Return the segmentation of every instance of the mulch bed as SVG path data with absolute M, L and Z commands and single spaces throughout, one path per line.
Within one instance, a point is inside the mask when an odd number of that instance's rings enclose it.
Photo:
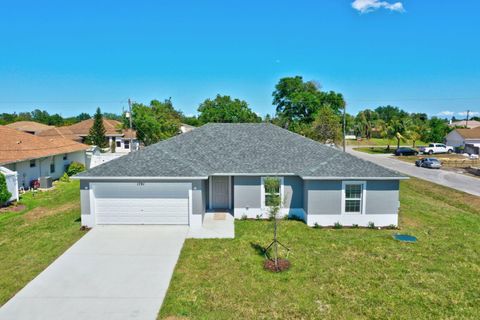
M 275 265 L 275 261 L 271 259 L 267 259 L 264 263 L 264 268 L 269 271 L 274 272 L 281 272 L 289 269 L 291 264 L 290 265 L 290 261 L 286 259 L 278 259 L 277 262 L 277 268 Z
M 9 212 L 18 212 L 22 211 L 26 209 L 26 206 L 21 204 L 17 205 L 12 205 L 5 207 L 0 208 L 0 213 Z

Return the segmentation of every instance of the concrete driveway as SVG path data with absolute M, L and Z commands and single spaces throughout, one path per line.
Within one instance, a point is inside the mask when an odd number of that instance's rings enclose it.
M 435 183 L 465 192 L 473 195 L 480 196 L 480 179 L 449 171 L 443 170 L 435 170 L 417 167 L 413 164 L 398 160 L 389 155 L 379 154 L 369 154 L 355 150 L 350 146 L 346 151 L 358 157 L 375 163 L 411 176 L 426 180 Z
M 0 309 L 0 319 L 31 320 L 40 319 L 44 320 L 67 319 L 155 319 L 165 295 L 188 230 L 188 226 L 97 226 L 90 231 Z

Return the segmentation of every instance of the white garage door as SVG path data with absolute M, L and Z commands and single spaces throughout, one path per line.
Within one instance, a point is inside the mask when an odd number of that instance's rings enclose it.
M 128 183 L 121 182 L 117 183 L 97 183 L 93 184 L 95 215 L 97 224 L 188 224 L 189 204 L 189 195 L 190 183 Z

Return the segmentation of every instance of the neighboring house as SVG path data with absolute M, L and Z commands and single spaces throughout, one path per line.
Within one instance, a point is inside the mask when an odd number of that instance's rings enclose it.
M 449 125 L 451 127 L 463 127 L 471 129 L 478 127 L 480 127 L 480 122 L 475 120 L 468 120 L 468 122 L 465 120 L 460 120 L 462 121 L 458 121 L 450 122 Z
M 465 147 L 467 144 L 478 145 L 480 144 L 480 127 L 477 127 L 473 129 L 455 129 L 448 133 L 445 139 L 447 145 L 455 147 Z
M 36 136 L 9 128 L 5 126 L 0 126 L 0 136 L 4 137 L 0 145 L 0 165 L 12 171 L 16 171 L 18 175 L 18 181 L 19 187 L 29 187 L 32 180 L 47 176 L 57 179 L 63 175 L 67 166 L 73 161 L 85 164 L 85 151 L 89 146 L 71 140 L 62 138 L 50 139 Z
M 280 214 L 300 217 L 310 226 L 317 224 L 327 226 L 336 224 L 367 226 L 371 221 L 377 226 L 398 225 L 399 180 L 408 178 L 399 173 L 329 147 L 271 124 L 209 124 L 150 146 L 79 174 L 81 194 L 81 213 L 82 225 L 91 227 L 100 224 L 179 224 L 201 227 L 205 212 L 213 210 L 227 210 L 237 218 L 268 217 L 268 202 L 271 195 L 264 190 L 264 179 L 271 176 L 280 179 L 280 188 L 276 192 L 281 196 L 283 207 Z
M 114 120 L 107 119 L 103 118 L 103 123 L 106 131 L 105 134 L 109 147 L 114 142 L 116 146 L 116 152 L 129 152 L 132 150 L 138 150 L 139 146 L 139 142 L 136 138 L 136 131 L 128 129 L 126 130 L 121 129 L 121 122 Z M 81 139 L 81 142 L 85 143 L 86 139 L 89 135 L 90 130 L 93 125 L 94 119 L 88 119 L 72 125 L 65 127 L 75 135 Z
M 74 141 L 81 142 L 83 141 L 83 138 L 77 135 L 71 130 L 66 126 L 62 126 L 64 127 L 54 127 L 39 133 L 36 135 L 46 138 L 62 138 L 69 139 Z
M 11 195 L 10 199 L 6 202 L 17 201 L 19 200 L 18 183 L 18 176 L 17 172 L 8 169 L 4 167 L 0 166 L 0 174 L 3 174 L 5 177 L 8 191 L 12 194 Z
M 183 124 L 183 122 L 180 126 L 180 132 L 183 133 L 189 132 L 195 129 L 196 127 L 186 124 Z
M 35 135 L 37 135 L 42 132 L 50 129 L 55 127 L 32 121 L 19 121 L 17 122 L 11 123 L 6 125 L 6 127 L 27 133 Z

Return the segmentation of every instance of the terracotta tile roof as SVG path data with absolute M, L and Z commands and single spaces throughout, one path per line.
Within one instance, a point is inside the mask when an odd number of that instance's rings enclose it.
M 469 129 L 455 129 L 463 138 L 468 139 L 480 139 L 480 127 L 475 127 L 477 128 Z
M 66 126 L 62 127 L 55 127 L 41 132 L 36 135 L 42 137 L 47 138 L 64 138 L 80 142 L 83 141 L 81 137 L 73 133 L 69 127 Z
M 89 131 L 93 124 L 94 120 L 92 119 L 88 119 L 72 125 L 67 127 L 75 134 L 79 136 L 89 136 Z M 103 118 L 103 123 L 106 130 L 106 136 L 123 136 L 123 134 L 119 128 L 121 126 L 121 122 L 114 120 L 107 119 Z
M 64 138 L 55 138 L 55 139 L 36 136 L 3 126 L 0 126 L 0 135 L 3 139 L 0 145 L 0 164 L 4 164 L 33 159 L 78 151 L 86 150 L 89 146 Z
M 33 132 L 36 134 L 43 131 L 53 128 L 53 126 L 51 126 L 36 122 L 32 121 L 20 121 L 5 125 L 11 129 L 15 129 L 20 131 L 29 132 Z

